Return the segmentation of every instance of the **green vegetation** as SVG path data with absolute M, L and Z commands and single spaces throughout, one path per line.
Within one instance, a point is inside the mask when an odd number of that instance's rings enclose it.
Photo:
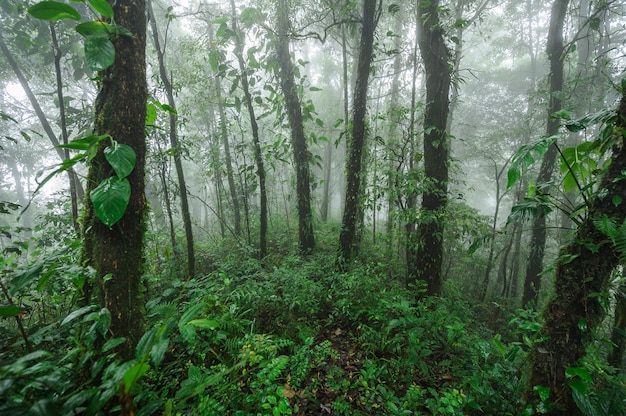
M 4 308 L 3 329 L 0 413 L 4 415 L 125 414 L 120 407 L 129 402 L 139 415 L 161 414 L 226 415 L 310 415 L 314 414 L 359 415 L 476 414 L 499 415 L 542 414 L 543 408 L 527 409 L 521 395 L 527 352 L 540 338 L 538 314 L 494 302 L 478 304 L 462 294 L 454 280 L 445 282 L 443 297 L 415 300 L 414 292 L 404 289 L 394 277 L 398 264 L 390 263 L 372 247 L 365 249 L 370 259 L 347 273 L 336 273 L 332 250 L 303 258 L 278 245 L 263 263 L 249 256 L 249 250 L 226 241 L 219 247 L 199 248 L 198 257 L 206 259 L 196 278 L 186 281 L 178 272 L 146 274 L 142 282 L 148 325 L 132 361 L 120 361 L 111 350 L 124 339 L 116 338 L 100 343 L 110 324 L 109 312 L 95 305 L 78 308 L 75 301 L 80 283 L 89 271 L 76 267 L 77 247 L 54 251 L 52 242 L 59 243 L 55 227 L 38 231 L 37 240 L 50 242 L 25 268 L 5 260 L 3 274 L 4 288 L 20 311 L 14 315 Z M 580 368 L 572 369 L 569 375 L 581 394 L 581 405 L 600 414 L 624 414 L 622 390 L 625 379 L 604 363 L 601 335 Z M 153 252 L 146 261 L 150 270 L 175 270 L 174 266 Z M 320 241 L 320 247 L 332 247 L 329 241 Z M 57 218 L 69 226 L 70 218 Z M 321 230 L 319 236 L 334 236 Z M 25 328 L 21 336 L 18 322 Z

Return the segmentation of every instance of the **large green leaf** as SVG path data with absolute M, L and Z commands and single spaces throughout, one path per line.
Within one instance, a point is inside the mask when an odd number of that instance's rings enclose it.
M 114 13 L 112 8 L 110 4 L 105 0 L 88 0 L 89 4 L 99 13 L 103 16 L 109 18 L 113 18 Z
M 120 179 L 127 177 L 133 171 L 136 161 L 136 153 L 129 145 L 115 143 L 114 145 L 106 147 L 104 150 L 105 157 L 111 165 Z
M 31 6 L 27 12 L 37 19 L 48 20 L 70 19 L 80 21 L 81 17 L 77 10 L 66 4 L 54 1 L 43 1 Z
M 125 392 L 128 393 L 132 387 L 150 368 L 149 364 L 143 363 L 138 363 L 124 373 L 123 378 Z
M 122 218 L 125 212 L 129 201 L 131 193 L 130 184 L 127 179 L 120 179 L 117 177 L 110 177 L 101 182 L 97 187 L 90 192 L 90 200 L 92 201 L 96 215 L 104 224 L 110 227 Z
M 0 317 L 5 317 L 18 315 L 20 312 L 20 308 L 16 306 L 12 305 L 7 305 L 9 306 L 0 306 Z
M 85 37 L 92 36 L 109 37 L 109 34 L 113 32 L 113 29 L 111 25 L 105 22 L 99 21 L 89 21 L 76 25 L 75 29 L 78 33 Z
M 102 71 L 109 67 L 114 63 L 115 57 L 115 49 L 113 43 L 106 37 L 95 35 L 85 37 L 84 47 L 85 55 L 88 66 L 94 71 Z

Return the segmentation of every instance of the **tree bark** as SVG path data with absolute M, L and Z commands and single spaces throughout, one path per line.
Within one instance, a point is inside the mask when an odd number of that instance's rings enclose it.
M 623 227 L 625 216 L 623 204 L 614 204 L 615 197 L 626 195 L 626 182 L 619 179 L 626 168 L 626 151 L 623 146 L 623 137 L 626 126 L 626 91 L 624 91 L 619 107 L 614 135 L 615 139 L 612 162 L 602 178 L 595 197 L 590 203 L 588 215 L 579 227 L 573 240 L 561 250 L 555 273 L 554 294 L 543 313 L 544 321 L 541 333 L 546 337 L 543 342 L 535 344 L 529 355 L 530 372 L 525 394 L 528 401 L 535 401 L 533 389 L 536 385 L 550 388 L 550 400 L 555 406 L 553 414 L 579 415 L 583 413 L 575 405 L 565 369 L 578 366 L 585 353 L 595 328 L 603 321 L 604 314 L 599 293 L 605 293 L 609 278 L 624 256 L 608 236 L 596 227 L 594 221 L 606 218 L 616 220 L 618 227 Z
M 119 143 L 132 147 L 136 154 L 136 165 L 128 178 L 131 188 L 130 200 L 122 219 L 111 228 L 104 225 L 96 216 L 90 199 L 85 197 L 85 212 L 83 228 L 84 243 L 81 258 L 83 265 L 94 267 L 96 274 L 95 288 L 100 303 L 110 311 L 111 323 L 108 335 L 112 337 L 126 337 L 125 342 L 118 347 L 121 358 L 126 360 L 134 357 L 134 347 L 142 335 L 143 321 L 139 288 L 144 264 L 144 236 L 147 207 L 145 192 L 145 124 L 147 93 L 145 59 L 146 27 L 145 0 L 118 0 L 114 7 L 116 23 L 121 25 L 133 33 L 133 37 L 121 36 L 114 41 L 116 55 L 114 64 L 103 72 L 95 105 L 95 133 L 99 135 L 108 134 Z M 89 165 L 87 194 L 114 173 L 105 158 L 102 147 Z
M 558 133 L 560 120 L 552 116 L 561 109 L 562 101 L 561 96 L 564 81 L 563 66 L 564 55 L 563 34 L 564 22 L 570 0 L 555 0 L 552 7 L 551 18 L 546 50 L 550 63 L 550 98 L 546 131 L 548 137 Z M 541 275 L 546 242 L 546 218 L 544 213 L 539 210 L 533 222 L 529 257 L 525 277 L 522 301 L 522 307 L 526 307 L 533 303 L 536 308 L 541 285 Z M 557 157 L 556 145 L 552 145 L 544 155 L 536 182 L 538 191 L 546 193 L 552 176 Z
M 277 17 L 278 40 L 276 45 L 280 71 L 280 84 L 284 95 L 291 131 L 291 142 L 296 172 L 296 194 L 299 223 L 299 247 L 301 252 L 308 253 L 314 249 L 315 244 L 311 206 L 310 177 L 309 154 L 307 147 L 307 140 L 305 136 L 301 104 L 296 90 L 293 66 L 290 55 L 289 39 L 290 27 L 288 1 L 280 0 L 278 4 Z
M 427 282 L 426 295 L 437 295 L 441 292 L 442 276 L 443 242 L 444 220 L 443 216 L 447 203 L 448 182 L 449 178 L 448 141 L 446 128 L 449 109 L 449 98 L 451 78 L 450 61 L 451 56 L 444 39 L 444 32 L 439 19 L 439 0 L 419 0 L 418 5 L 418 29 L 419 47 L 425 69 L 426 85 L 426 105 L 424 119 L 424 166 L 426 179 L 428 183 L 427 190 L 423 193 L 421 217 L 416 240 L 419 242 L 413 265 L 417 268 L 414 278 Z
M 342 225 L 339 240 L 338 263 L 342 268 L 351 261 L 353 255 L 361 192 L 362 156 L 366 138 L 366 120 L 368 84 L 373 51 L 373 43 L 377 20 L 376 16 L 377 0 L 363 0 L 363 15 L 361 32 L 360 49 L 357 67 L 357 75 L 353 102 L 352 127 L 348 158 L 347 159 L 347 181 Z

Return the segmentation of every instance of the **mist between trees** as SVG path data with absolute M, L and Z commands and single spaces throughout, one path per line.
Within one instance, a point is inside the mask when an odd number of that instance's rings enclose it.
M 626 73 L 626 9 L 622 1 L 449 0 L 379 1 L 230 0 L 226 2 L 133 0 L 0 1 L 0 240 L 3 250 L 0 301 L 0 414 L 177 415 L 483 415 L 626 415 L 626 286 L 623 269 L 626 252 Z

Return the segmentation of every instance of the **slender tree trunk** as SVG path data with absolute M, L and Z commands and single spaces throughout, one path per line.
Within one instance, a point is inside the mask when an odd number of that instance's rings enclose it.
M 167 72 L 165 60 L 165 51 L 161 48 L 158 29 L 152 5 L 152 1 L 148 0 L 147 3 L 153 42 L 156 50 L 159 67 L 159 73 L 166 93 L 168 104 L 171 108 L 169 112 L 169 134 L 171 147 L 174 151 L 173 155 L 179 188 L 181 207 L 181 211 L 186 238 L 187 258 L 187 273 L 189 278 L 195 277 L 195 256 L 192 225 L 189 207 L 188 196 L 181 155 L 182 151 L 177 132 L 178 118 L 172 84 Z
M 547 129 L 546 133 L 548 137 L 557 133 L 560 121 L 551 115 L 561 109 L 562 100 L 561 98 L 564 80 L 563 67 L 563 31 L 569 0 L 555 0 L 552 7 L 550 26 L 547 44 L 547 52 L 550 62 L 550 100 L 548 114 Z M 526 272 L 522 302 L 522 307 L 527 307 L 532 303 L 536 306 L 541 286 L 541 275 L 546 242 L 546 218 L 544 213 L 539 210 L 533 222 L 530 251 Z M 552 145 L 544 155 L 538 176 L 535 182 L 540 191 L 546 192 L 551 180 L 557 157 L 556 145 Z
M 496 204 L 494 214 L 492 221 L 489 252 L 488 259 L 481 289 L 480 300 L 484 301 L 486 297 L 489 283 L 490 276 L 496 261 L 495 250 L 497 231 L 497 222 L 501 203 L 503 195 L 501 192 L 500 181 L 502 176 L 506 170 L 507 163 L 499 170 L 495 161 L 494 162 L 496 194 Z
M 341 267 L 345 267 L 352 259 L 356 234 L 356 227 L 358 216 L 361 192 L 362 156 L 366 138 L 366 118 L 368 85 L 373 49 L 373 43 L 377 20 L 376 16 L 377 6 L 377 0 L 363 0 L 363 14 L 359 57 L 358 62 L 356 83 L 354 93 L 352 128 L 349 155 L 347 159 L 347 182 L 343 218 L 339 240 L 338 263 Z
M 116 23 L 129 30 L 134 36 L 121 36 L 114 40 L 116 55 L 115 63 L 103 73 L 95 105 L 95 133 L 99 135 L 109 134 L 119 143 L 132 147 L 137 155 L 134 169 L 127 178 L 131 188 L 130 200 L 123 217 L 110 229 L 96 217 L 91 199 L 85 197 L 85 213 L 83 227 L 84 244 L 81 255 L 82 263 L 96 269 L 96 291 L 100 304 L 110 311 L 111 321 L 108 337 L 125 337 L 125 342 L 118 347 L 121 358 L 127 360 L 134 358 L 134 347 L 142 335 L 143 325 L 141 301 L 139 288 L 144 266 L 144 236 L 147 207 L 145 192 L 145 157 L 146 153 L 145 130 L 147 91 L 145 62 L 146 20 L 145 4 L 143 0 L 119 0 L 114 7 Z M 102 147 L 90 163 L 88 177 L 88 194 L 105 179 L 114 173 L 105 158 Z
M 445 43 L 443 29 L 439 20 L 439 0 L 420 0 L 417 5 L 418 9 L 419 46 L 425 70 L 426 82 L 426 106 L 424 118 L 424 165 L 426 178 L 431 184 L 423 195 L 421 220 L 418 230 L 418 243 L 415 265 L 417 269 L 416 278 L 427 283 L 426 295 L 437 295 L 441 292 L 442 276 L 444 213 L 447 203 L 448 182 L 449 178 L 448 141 L 446 128 L 449 109 L 449 96 L 451 79 L 450 62 L 450 52 Z
M 508 269 L 509 256 L 511 252 L 514 241 L 513 239 L 514 235 L 510 234 L 502 255 L 498 269 L 497 278 L 497 283 L 502 283 L 502 290 L 499 296 L 506 297 L 509 291 L 510 287 L 510 281 L 508 277 Z
M 387 208 L 386 231 L 388 244 L 387 248 L 389 255 L 391 255 L 394 241 L 394 213 L 397 203 L 395 198 L 397 177 L 397 162 L 393 156 L 392 147 L 397 145 L 400 140 L 396 136 L 398 133 L 398 128 L 401 118 L 398 113 L 401 108 L 398 104 L 400 95 L 402 68 L 402 54 L 398 53 L 394 56 L 393 67 L 393 76 L 389 101 L 390 121 L 387 134 L 387 143 L 388 151 L 387 158 L 388 162 L 387 167 L 387 198 L 386 202 Z M 398 3 L 398 10 L 394 16 L 394 33 L 399 35 L 402 31 L 403 13 L 405 7 L 404 0 Z M 396 47 L 398 51 L 402 50 L 402 36 L 395 37 Z
M 259 184 L 260 212 L 260 229 L 259 242 L 260 258 L 263 259 L 267 254 L 267 235 L 268 223 L 266 181 L 266 174 L 261 147 L 258 125 L 253 105 L 253 101 L 249 86 L 247 67 L 243 55 L 243 44 L 242 35 L 237 25 L 236 9 L 234 0 L 230 1 L 233 18 L 232 29 L 235 35 L 235 46 L 234 53 L 238 60 L 241 83 L 250 120 L 257 173 Z
M 176 234 L 173 216 L 171 200 L 168 183 L 168 172 L 167 157 L 162 150 L 158 138 L 156 141 L 157 149 L 159 153 L 158 170 L 158 174 L 161 184 L 162 192 L 168 220 L 170 235 L 170 241 L 174 255 L 177 257 L 177 249 Z
M 329 214 L 330 202 L 330 185 L 332 170 L 332 148 L 333 144 L 329 142 L 326 147 L 325 151 L 324 162 L 324 178 L 322 200 L 320 212 L 321 221 L 325 223 L 327 222 Z
M 235 182 L 233 166 L 230 148 L 229 132 L 226 117 L 224 106 L 224 100 L 222 96 L 221 73 L 214 73 L 215 85 L 215 93 L 219 118 L 220 135 L 224 149 L 224 159 L 227 179 L 230 196 L 233 209 L 234 230 L 236 237 L 240 237 L 242 233 L 241 222 L 241 217 L 240 196 Z M 213 27 L 209 25 L 208 34 L 210 42 L 213 42 Z
M 535 385 L 550 388 L 550 401 L 556 406 L 552 414 L 565 415 L 582 415 L 574 401 L 572 391 L 568 384 L 566 369 L 579 366 L 579 360 L 585 356 L 587 346 L 592 341 L 595 328 L 602 322 L 605 314 L 602 305 L 602 296 L 596 296 L 606 291 L 608 280 L 615 268 L 619 266 L 624 254 L 609 237 L 595 226 L 595 222 L 607 218 L 616 221 L 618 227 L 622 227 L 625 217 L 623 205 L 609 202 L 626 194 L 626 182 L 619 179 L 626 168 L 626 153 L 621 137 L 626 126 L 626 91 L 624 91 L 619 107 L 615 135 L 619 137 L 614 145 L 612 162 L 601 179 L 596 196 L 590 203 L 588 215 L 580 225 L 572 242 L 562 248 L 556 266 L 554 288 L 554 294 L 543 313 L 544 323 L 541 333 L 545 338 L 543 342 L 535 344 L 529 355 L 530 372 L 525 394 L 528 401 L 536 402 Z
M 417 248 L 419 243 L 417 239 L 418 203 L 418 187 L 413 187 L 409 186 L 406 190 L 406 205 L 404 208 L 406 242 L 405 253 L 407 267 L 407 271 L 405 284 L 408 285 L 416 281 L 419 266 L 415 263 L 417 259 Z M 408 159 L 407 174 L 410 181 L 417 178 L 417 169 L 414 165 L 418 162 L 415 158 L 417 143 L 417 139 L 415 131 L 416 126 L 417 106 L 417 90 L 418 68 L 419 40 L 416 36 L 413 47 L 412 54 L 412 73 L 411 94 L 410 115 L 407 144 L 404 147 L 404 151 L 403 158 Z
M 314 248 L 315 244 L 311 206 L 310 177 L 309 154 L 307 147 L 307 140 L 305 136 L 301 105 L 295 85 L 293 66 L 290 55 L 289 36 L 290 32 L 289 7 L 287 0 L 279 0 L 277 14 L 278 41 L 276 46 L 280 70 L 280 82 L 285 99 L 289 122 L 291 127 L 291 142 L 296 172 L 296 194 L 299 223 L 299 244 L 301 253 L 310 253 Z
M 65 106 L 61 68 L 61 63 L 62 53 L 58 43 L 54 22 L 49 22 L 49 26 L 52 39 L 52 45 L 53 49 L 56 83 L 57 98 L 59 103 L 59 112 L 61 131 L 61 135 L 63 144 L 68 144 L 69 138 L 67 127 L 67 121 L 65 111 Z M 77 182 L 79 185 L 79 178 L 73 170 L 68 172 L 68 176 L 70 188 L 71 214 L 72 213 L 73 226 L 77 234 L 80 235 L 80 228 L 78 220 L 79 213 L 78 208 Z M 64 158 L 69 160 L 70 156 L 69 149 L 64 149 Z
M 12 55 L 5 42 L 0 27 L 0 50 L 13 70 L 19 82 L 31 104 L 45 132 L 55 149 L 61 161 L 65 160 L 65 154 L 64 150 L 59 148 L 60 143 L 45 115 L 41 107 L 26 78 L 22 72 L 17 62 Z M 74 183 L 76 187 L 77 198 L 81 200 L 84 196 L 84 190 L 73 168 L 68 169 L 68 174 L 74 176 Z
M 348 67 L 348 50 L 347 37 L 345 25 L 341 25 L 341 42 L 342 64 L 342 83 L 343 101 L 344 133 L 344 140 L 342 141 L 343 157 L 347 164 L 347 156 L 350 131 L 349 132 L 350 104 L 349 99 L 350 85 L 350 81 Z M 339 194 L 341 195 L 345 195 L 346 184 L 345 175 L 341 175 Z M 345 207 L 345 199 L 340 197 L 340 212 L 344 213 Z

